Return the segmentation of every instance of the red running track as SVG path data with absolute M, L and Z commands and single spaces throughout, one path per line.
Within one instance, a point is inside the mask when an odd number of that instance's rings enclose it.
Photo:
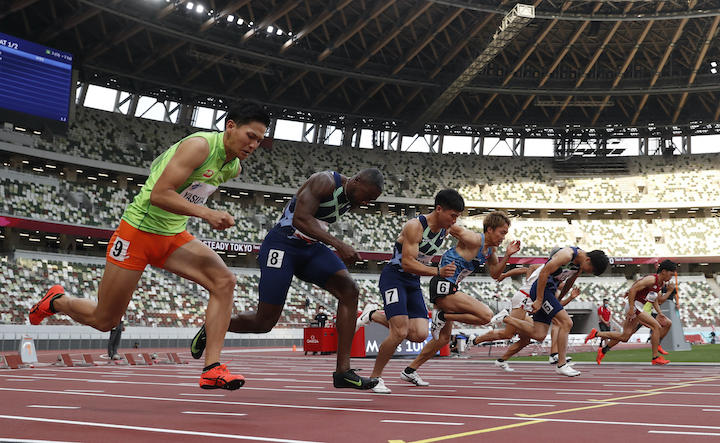
M 223 351 L 231 369 L 242 373 L 249 381 L 238 391 L 202 390 L 197 387 L 201 363 L 181 354 L 191 364 L 183 365 L 64 367 L 48 366 L 0 371 L 0 441 L 19 439 L 55 441 L 114 442 L 228 440 L 291 442 L 426 442 L 443 441 L 474 442 L 483 439 L 514 441 L 638 442 L 720 441 L 720 373 L 717 366 L 696 366 L 673 364 L 661 368 L 644 364 L 575 364 L 583 375 L 573 378 L 559 377 L 547 363 L 513 363 L 515 373 L 501 372 L 489 362 L 478 359 L 437 358 L 428 362 L 419 372 L 432 386 L 419 388 L 399 380 L 399 373 L 411 360 L 393 359 L 385 370 L 384 379 L 393 392 L 389 395 L 333 388 L 331 378 L 335 356 L 313 356 L 285 350 L 232 349 Z M 353 366 L 369 376 L 374 359 L 353 359 Z

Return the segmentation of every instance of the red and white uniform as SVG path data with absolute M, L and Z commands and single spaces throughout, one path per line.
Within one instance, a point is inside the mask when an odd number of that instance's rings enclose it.
M 653 274 L 655 281 L 655 283 L 650 287 L 639 290 L 636 292 L 634 301 L 635 313 L 638 314 L 643 311 L 644 303 L 655 301 L 662 288 L 664 285 L 657 274 Z M 625 297 L 629 297 L 629 292 L 625 294 Z M 633 285 L 637 284 L 637 281 L 633 284 Z
M 511 300 L 511 308 L 514 309 L 523 307 L 526 311 L 530 312 L 531 310 L 532 301 L 529 296 L 533 283 L 537 280 L 544 264 L 533 271 L 532 275 L 527 276 L 524 283 L 515 294 Z

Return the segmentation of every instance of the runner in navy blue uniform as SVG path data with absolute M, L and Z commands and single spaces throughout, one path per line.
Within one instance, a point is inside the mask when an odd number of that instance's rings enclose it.
M 584 272 L 592 273 L 597 276 L 603 273 L 607 268 L 609 261 L 604 252 L 597 250 L 586 252 L 575 246 L 560 249 L 553 252 L 547 262 L 541 269 L 537 279 L 533 284 L 530 291 L 530 297 L 533 301 L 531 311 L 533 315 L 533 321 L 522 320 L 508 316 L 504 317 L 503 322 L 516 328 L 518 332 L 538 341 L 543 341 L 554 318 L 556 319 L 555 326 L 559 328 L 557 340 L 558 348 L 558 359 L 556 373 L 568 376 L 576 376 L 581 373 L 566 364 L 566 354 L 568 335 L 573 323 L 571 319 L 556 296 L 556 291 L 563 280 L 565 284 L 558 298 L 562 298 L 572 287 L 578 276 Z
M 388 319 L 389 335 L 380 346 L 371 377 L 378 378 L 378 383 L 372 390 L 378 393 L 390 393 L 381 377 L 383 369 L 393 354 L 397 346 L 405 339 L 415 342 L 422 342 L 428 337 L 428 313 L 420 285 L 420 275 L 450 277 L 455 274 L 456 267 L 453 262 L 438 268 L 429 266 L 432 258 L 440 250 L 449 228 L 454 224 L 464 208 L 464 200 L 456 190 L 444 189 L 435 196 L 435 209 L 427 216 L 421 215 L 406 222 L 395 244 L 392 258 L 382 271 L 379 282 L 380 293 L 383 298 L 385 315 Z
M 426 344 L 416 359 L 401 372 L 401 379 L 419 386 L 429 386 L 416 372 L 419 367 L 432 357 L 444 346 L 449 343 L 452 331 L 453 321 L 477 325 L 486 325 L 492 320 L 492 310 L 482 302 L 459 290 L 458 286 L 463 279 L 477 271 L 484 265 L 494 279 L 499 279 L 510 257 L 520 250 L 520 241 L 514 241 L 509 244 L 504 257 L 499 262 L 496 253 L 496 248 L 502 244 L 509 230 L 510 220 L 506 214 L 500 211 L 494 211 L 483 218 L 483 234 L 477 233 L 457 225 L 451 226 L 449 233 L 458 239 L 458 244 L 444 253 L 440 262 L 441 267 L 452 263 L 456 265 L 455 273 L 449 277 L 434 276 L 430 282 L 430 300 L 436 308 L 433 314 L 431 329 L 433 339 Z
M 377 380 L 358 376 L 350 367 L 350 352 L 354 331 L 359 290 L 343 262 L 353 263 L 361 259 L 352 246 L 336 238 L 328 232 L 328 226 L 349 210 L 364 205 L 380 196 L 384 183 L 383 175 L 377 168 L 361 170 L 357 175 L 349 178 L 331 170 L 314 174 L 304 183 L 286 206 L 277 224 L 266 236 L 259 251 L 258 260 L 261 273 L 257 311 L 244 312 L 231 318 L 228 331 L 239 333 L 267 333 L 275 326 L 281 315 L 293 275 L 325 289 L 338 299 L 337 323 L 338 343 L 337 368 L 333 375 L 333 383 L 336 388 L 370 389 L 377 384 Z M 193 357 L 199 358 L 204 348 L 204 328 L 195 336 L 191 348 Z M 326 244 L 335 248 L 337 254 L 329 249 Z

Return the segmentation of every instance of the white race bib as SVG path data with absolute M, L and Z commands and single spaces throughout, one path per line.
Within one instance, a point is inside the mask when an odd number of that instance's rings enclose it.
M 190 185 L 182 192 L 181 196 L 185 199 L 192 203 L 200 205 L 204 205 L 211 194 L 217 190 L 217 186 L 210 185 L 205 183 L 195 181 Z
M 658 297 L 658 293 L 656 292 L 650 291 L 646 296 L 646 301 L 651 303 L 656 301 Z

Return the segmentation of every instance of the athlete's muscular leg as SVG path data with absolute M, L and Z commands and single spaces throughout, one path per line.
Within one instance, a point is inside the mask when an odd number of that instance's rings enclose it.
M 651 329 L 651 333 L 650 340 L 651 338 L 652 355 L 653 359 L 659 355 L 658 350 L 658 346 L 660 341 L 661 333 L 662 333 L 660 323 L 649 314 L 645 312 L 641 312 L 638 316 L 640 322 L 647 326 Z
M 205 353 L 205 366 L 218 362 L 231 315 L 236 277 L 227 267 L 217 253 L 198 240 L 194 239 L 174 251 L 164 263 L 163 268 L 175 274 L 200 284 L 209 291 L 210 296 L 206 310 L 206 320 L 205 324 L 207 345 Z
M 409 319 L 407 315 L 399 315 L 389 318 L 389 333 L 379 348 L 372 373 L 370 377 L 381 377 L 384 368 L 400 343 L 407 337 L 409 328 Z
M 436 341 L 434 338 L 427 342 L 420 353 L 413 362 L 408 365 L 410 367 L 417 370 L 423 364 L 428 360 L 435 356 L 435 355 L 439 350 L 450 342 L 451 334 L 453 326 L 452 322 L 448 321 L 439 332 L 439 336 Z
M 566 362 L 566 353 L 569 333 L 573 325 L 572 320 L 566 310 L 563 309 L 556 314 L 553 319 L 553 323 L 558 329 L 557 338 L 558 360 L 558 366 L 563 366 Z
M 478 344 L 484 342 L 486 342 L 509 339 L 515 335 L 516 331 L 515 327 L 508 324 L 507 323 L 503 329 L 494 329 L 474 339 L 473 344 Z M 510 316 L 522 320 L 526 318 L 526 312 L 521 308 L 515 308 L 510 311 Z
M 672 321 L 668 318 L 664 316 L 663 317 L 657 318 L 656 319 L 660 325 L 661 327 L 661 332 L 659 340 L 661 341 L 667 334 L 669 331 L 672 325 Z
M 257 311 L 249 311 L 243 312 L 231 317 L 227 331 L 231 332 L 240 333 L 267 333 L 276 325 L 282 313 L 284 306 L 267 303 L 262 301 L 258 303 Z
M 544 341 L 550 325 L 546 323 L 539 322 L 534 322 L 531 320 L 521 320 L 510 316 L 506 316 L 503 321 L 506 324 L 515 327 L 520 334 L 526 335 L 538 341 Z
M 492 312 L 485 304 L 474 298 L 460 291 L 458 291 L 453 294 L 438 298 L 435 302 L 435 306 L 442 310 L 445 314 L 445 318 L 449 321 L 456 321 L 469 324 L 484 325 L 488 323 L 492 317 Z
M 375 310 L 372 314 L 370 318 L 371 322 L 375 322 L 389 328 L 389 323 L 384 310 Z
M 347 372 L 350 368 L 350 352 L 353 338 L 355 331 L 355 326 L 359 292 L 359 289 L 347 270 L 343 269 L 331 276 L 326 283 L 325 288 L 338 299 L 337 318 L 336 324 L 337 328 L 338 336 L 337 372 Z
M 53 304 L 54 309 L 69 316 L 78 322 L 105 332 L 117 325 L 127 309 L 129 302 L 143 271 L 125 269 L 107 261 L 99 288 L 97 301 L 91 299 L 79 298 L 66 294 L 55 300 Z
M 530 343 L 531 339 L 525 335 L 520 335 L 518 341 L 510 346 L 503 355 L 500 359 L 506 360 L 510 359 L 514 355 L 516 354 Z

